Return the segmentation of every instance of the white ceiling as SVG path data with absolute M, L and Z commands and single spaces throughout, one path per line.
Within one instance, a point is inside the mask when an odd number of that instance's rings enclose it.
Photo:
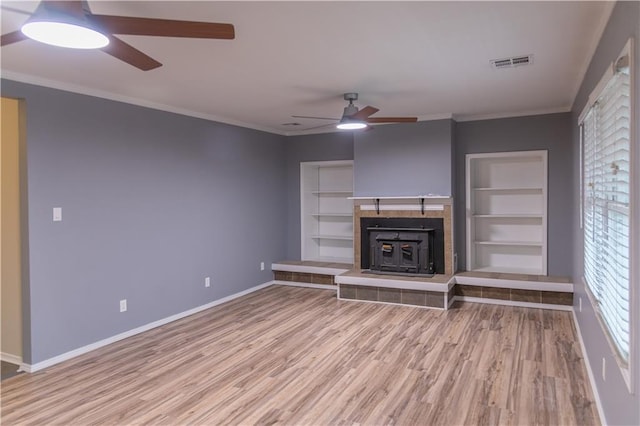
M 100 96 L 282 134 L 305 133 L 305 129 L 327 123 L 319 120 L 293 119 L 291 115 L 339 117 L 346 103 L 342 99 L 343 92 L 360 92 L 359 106 L 371 105 L 379 108 L 381 116 L 411 115 L 424 119 L 452 117 L 459 120 L 568 111 L 612 8 L 612 2 L 571 1 L 567 2 L 359 2 L 320 2 L 89 1 L 93 13 L 132 16 L 233 23 L 237 32 L 235 41 L 125 36 L 121 38 L 165 65 L 145 73 L 100 51 L 82 51 L 52 47 L 28 40 L 0 48 L 2 75 L 6 78 Z M 39 2 L 2 1 L 2 33 L 17 30 L 29 16 L 16 10 L 32 12 Z M 533 53 L 533 64 L 509 69 L 492 70 L 489 60 Z M 301 126 L 283 126 L 294 121 Z

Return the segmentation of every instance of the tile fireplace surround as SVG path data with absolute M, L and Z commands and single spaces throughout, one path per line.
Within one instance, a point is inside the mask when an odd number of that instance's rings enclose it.
M 361 238 L 360 219 L 365 217 L 376 218 L 442 218 L 444 226 L 444 257 L 445 275 L 454 275 L 453 251 L 452 208 L 453 201 L 451 197 L 416 196 L 414 197 L 354 197 L 354 269 L 357 271 L 361 270 L 361 249 L 360 244 Z

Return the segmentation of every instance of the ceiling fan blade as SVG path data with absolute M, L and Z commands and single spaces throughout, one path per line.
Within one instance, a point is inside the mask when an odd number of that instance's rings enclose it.
M 2 35 L 0 38 L 0 46 L 3 46 L 21 41 L 27 39 L 28 37 L 23 34 L 20 30 L 12 32 Z
M 197 38 L 222 39 L 234 39 L 236 35 L 233 24 L 199 22 L 162 19 L 117 16 L 101 15 L 88 15 L 87 18 L 92 22 L 110 32 L 114 34 L 176 37 Z
M 350 116 L 351 119 L 364 120 L 365 120 L 371 115 L 379 111 L 379 109 L 370 106 L 366 106 L 354 114 Z
M 83 2 L 80 0 L 67 1 L 47 0 L 43 0 L 41 4 L 49 10 L 64 14 L 73 16 L 77 18 L 83 19 L 85 15 L 83 8 Z
M 105 47 L 101 49 L 103 51 L 127 63 L 144 71 L 146 71 L 160 67 L 162 64 L 137 49 L 113 36 L 110 36 L 110 43 Z
M 303 131 L 311 130 L 321 128 L 332 126 L 336 126 L 333 124 L 323 124 L 323 125 L 311 127 L 309 128 L 303 129 Z
M 365 120 L 369 123 L 406 123 L 417 122 L 417 117 L 371 117 Z
M 311 116 L 307 116 L 293 115 L 290 117 L 296 118 L 315 119 L 327 120 L 340 121 L 340 119 L 338 118 L 319 117 Z

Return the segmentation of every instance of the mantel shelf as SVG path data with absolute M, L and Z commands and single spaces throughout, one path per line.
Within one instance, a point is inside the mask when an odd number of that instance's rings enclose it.
M 451 196 L 439 195 L 418 195 L 414 196 L 359 196 L 349 197 L 349 199 L 356 200 L 409 200 L 432 199 L 451 199 Z

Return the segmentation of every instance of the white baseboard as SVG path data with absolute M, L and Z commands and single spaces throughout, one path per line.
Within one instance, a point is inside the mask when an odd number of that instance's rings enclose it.
M 243 296 L 267 287 L 273 285 L 274 281 L 264 283 L 214 301 L 180 313 L 155 321 L 136 328 L 76 349 L 34 364 L 22 364 L 22 369 L 28 373 L 32 373 L 70 359 L 94 350 L 118 341 L 141 333 L 202 311 Z
M 22 367 L 22 357 L 17 355 L 10 354 L 5 352 L 0 352 L 0 360 L 6 362 L 13 364 L 18 365 Z
M 320 289 L 324 289 L 336 291 L 338 286 L 336 285 L 317 284 L 300 282 L 289 281 L 279 280 L 274 280 L 272 284 L 300 287 Z
M 464 296 L 460 296 L 456 295 L 458 296 L 454 296 L 454 300 L 456 300 L 474 303 L 492 304 L 509 306 L 513 306 L 531 308 L 545 309 L 567 311 L 573 311 L 573 307 L 568 305 L 561 305 L 540 303 L 516 301 L 496 299 L 491 299 L 474 297 Z
M 597 411 L 600 418 L 600 423 L 603 425 L 607 425 L 605 416 L 601 401 L 596 384 L 594 376 L 583 339 L 578 320 L 574 309 L 572 309 L 572 315 L 577 334 L 588 376 L 591 386 L 595 400 Z

